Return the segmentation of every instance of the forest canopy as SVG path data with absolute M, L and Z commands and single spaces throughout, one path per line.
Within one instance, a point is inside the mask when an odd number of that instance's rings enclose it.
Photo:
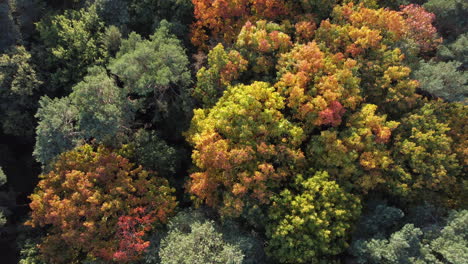
M 468 258 L 468 105 L 468 4 L 461 0 L 148 0 L 72 0 L 8 0 L 0 2 L 0 139 L 0 244 L 7 263 L 31 264 L 110 263 L 418 263 L 461 264 Z

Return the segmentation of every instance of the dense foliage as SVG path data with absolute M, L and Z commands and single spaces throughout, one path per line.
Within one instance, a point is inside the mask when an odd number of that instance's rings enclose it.
M 140 254 L 150 245 L 142 239 L 145 233 L 153 229 L 156 222 L 165 222 L 176 205 L 175 198 L 170 194 L 174 191 L 169 187 L 165 179 L 154 177 L 140 166 L 136 167 L 126 159 L 102 147 L 95 150 L 89 145 L 85 145 L 74 150 L 61 154 L 50 173 L 42 175 L 36 191 L 30 197 L 32 201 L 30 205 L 32 209 L 31 220 L 26 223 L 35 226 L 47 226 L 48 234 L 40 244 L 40 249 L 44 259 L 49 262 L 56 263 L 71 263 L 77 261 L 82 254 L 91 258 L 98 257 L 108 261 L 126 262 L 137 259 Z
M 0 3 L 0 213 L 0 255 L 6 255 L 6 263 L 424 263 L 462 263 L 467 260 L 466 213 L 468 206 L 468 109 L 467 105 L 468 85 L 468 3 L 459 0 L 75 0 L 7 0 Z

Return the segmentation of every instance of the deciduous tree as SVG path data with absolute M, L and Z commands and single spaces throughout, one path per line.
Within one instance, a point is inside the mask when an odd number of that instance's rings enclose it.
M 50 172 L 46 174 L 41 175 L 41 179 L 34 193 L 30 196 L 31 202 L 30 206 L 32 211 L 31 219 L 26 223 L 34 227 L 42 227 L 47 229 L 48 233 L 40 245 L 40 250 L 44 261 L 56 263 L 72 263 L 82 260 L 86 257 L 125 263 L 138 259 L 141 254 L 150 244 L 144 240 L 144 234 L 153 229 L 156 223 L 165 222 L 176 205 L 175 199 L 172 195 L 173 190 L 168 185 L 166 180 L 155 176 L 130 162 L 126 159 L 101 146 L 95 149 L 88 144 L 60 155 Z

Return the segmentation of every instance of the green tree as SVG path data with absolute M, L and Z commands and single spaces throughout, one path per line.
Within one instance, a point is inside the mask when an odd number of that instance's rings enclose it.
M 7 134 L 30 137 L 33 134 L 34 124 L 33 114 L 37 107 L 37 103 L 35 95 L 42 83 L 39 79 L 34 68 L 31 64 L 31 56 L 23 46 L 15 46 L 7 53 L 0 56 L 0 97 L 3 103 L 0 106 L 1 113 L 0 122 L 3 133 Z
M 79 138 L 78 133 L 75 128 L 75 123 L 77 122 L 78 110 L 71 102 L 70 98 L 66 97 L 52 99 L 44 95 L 39 102 L 39 108 L 37 113 L 35 116 L 38 120 L 38 124 L 36 128 L 36 141 L 33 154 L 37 161 L 38 161 L 44 165 L 49 163 L 56 156 L 65 151 L 72 149 L 75 145 Z
M 414 74 L 415 78 L 420 82 L 422 90 L 426 91 L 433 95 L 444 99 L 451 102 L 454 101 L 459 101 L 463 102 L 467 100 L 468 94 L 468 72 L 458 70 L 464 63 L 456 61 L 442 62 L 429 61 L 431 62 L 422 62 L 419 64 L 419 68 Z
M 418 219 L 413 217 L 407 217 L 403 218 L 401 213 L 395 218 L 396 222 L 403 223 L 403 227 L 394 229 L 382 226 L 369 232 L 368 227 L 363 225 L 358 228 L 363 228 L 366 234 L 373 234 L 353 241 L 349 252 L 357 258 L 358 263 L 379 264 L 395 264 L 399 263 L 410 264 L 414 263 L 421 264 L 464 263 L 468 254 L 467 246 L 468 242 L 468 238 L 465 231 L 467 227 L 468 214 L 468 210 L 455 211 L 451 211 L 449 216 L 435 221 L 433 221 L 441 216 L 433 212 L 430 207 L 412 209 L 413 212 L 417 212 Z M 400 209 L 385 206 L 381 207 L 378 206 L 371 217 L 375 220 L 378 218 L 389 218 L 382 213 Z M 406 221 L 419 220 L 421 225 L 412 224 Z M 392 226 L 394 226 L 395 221 L 392 221 Z M 425 218 L 424 214 L 430 214 Z M 387 208 L 384 210 L 379 210 L 383 208 Z
M 172 24 L 171 31 L 180 38 L 187 38 L 188 32 L 188 25 L 192 22 L 193 10 L 192 2 L 189 0 L 129 0 L 130 28 L 133 30 L 146 36 L 154 32 L 154 29 L 162 25 L 162 20 L 167 20 Z
M 137 33 L 131 33 L 127 40 L 122 40 L 121 47 L 116 56 L 115 60 L 111 61 L 109 68 L 123 83 L 127 93 L 135 96 L 139 100 L 141 112 L 152 117 L 153 121 L 159 121 L 169 117 L 174 121 L 172 114 L 178 110 L 188 111 L 190 109 L 189 90 L 189 86 L 191 83 L 191 76 L 188 68 L 189 62 L 184 50 L 179 40 L 173 35 L 169 33 L 169 24 L 163 21 L 159 27 L 149 40 L 143 39 Z
M 461 0 L 429 0 L 424 4 L 424 8 L 436 15 L 436 19 L 435 23 L 440 33 L 446 38 L 450 40 L 455 40 L 461 33 L 465 33 L 467 31 L 468 25 L 466 18 L 468 15 L 468 2 Z
M 18 29 L 13 19 L 12 12 L 11 1 L 2 1 L 0 4 L 0 32 L 2 32 L 2 36 L 0 39 L 0 53 L 2 53 L 11 47 L 18 43 L 20 37 Z
M 239 245 L 229 243 L 223 238 L 223 234 L 218 231 L 214 222 L 207 219 L 200 215 L 191 213 L 181 212 L 172 219 L 168 224 L 169 230 L 167 236 L 162 239 L 159 254 L 161 260 L 161 264 L 167 264 L 188 263 L 186 264 L 222 263 L 239 264 L 243 263 L 244 255 Z
M 76 107 L 78 115 L 77 118 L 76 129 L 82 133 L 79 135 L 85 139 L 95 139 L 99 142 L 107 143 L 114 142 L 121 142 L 125 136 L 126 132 L 130 131 L 130 124 L 133 119 L 132 107 L 126 97 L 124 90 L 118 87 L 113 78 L 108 76 L 105 69 L 100 67 L 88 68 L 88 74 L 83 80 L 73 87 L 73 91 L 69 96 L 72 104 Z
M 327 172 L 318 172 L 313 176 L 305 180 L 300 174 L 295 178 L 297 191 L 288 189 L 283 190 L 279 195 L 273 198 L 273 203 L 270 209 L 269 217 L 271 222 L 267 227 L 268 247 L 268 252 L 282 263 L 317 263 L 329 256 L 338 255 L 347 248 L 347 237 L 353 223 L 360 214 L 361 207 L 359 198 L 346 192 L 335 182 L 330 180 Z
M 33 153 L 37 160 L 45 166 L 52 158 L 84 141 L 94 140 L 111 146 L 115 146 L 125 141 L 130 130 L 130 126 L 133 121 L 133 115 L 132 106 L 126 97 L 123 89 L 117 87 L 114 80 L 108 76 L 105 69 L 98 67 L 89 68 L 89 74 L 79 83 L 73 87 L 73 92 L 67 97 L 51 99 L 47 97 L 41 98 L 39 110 L 36 115 L 39 121 L 36 131 L 36 145 Z
M 62 14 L 44 17 L 41 21 L 37 23 L 37 29 L 40 35 L 40 38 L 44 46 L 44 50 L 40 49 L 41 57 L 44 61 L 40 62 L 44 71 L 43 75 L 49 76 L 48 89 L 52 92 L 57 92 L 61 95 L 68 93 L 73 85 L 80 81 L 84 76 L 88 67 L 103 62 L 104 49 L 102 43 L 102 37 L 104 30 L 104 25 L 100 20 L 95 10 L 95 6 L 91 6 L 90 8 L 77 10 L 67 10 Z
M 133 140 L 129 143 L 134 149 L 134 159 L 145 168 L 150 170 L 157 171 L 159 175 L 165 178 L 169 178 L 175 173 L 179 166 L 180 158 L 175 148 L 167 144 L 164 140 L 160 138 L 155 131 L 149 131 L 141 129 L 134 133 Z

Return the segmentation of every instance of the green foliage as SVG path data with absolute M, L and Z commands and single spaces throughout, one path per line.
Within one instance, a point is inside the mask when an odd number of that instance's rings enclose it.
M 7 182 L 7 178 L 1 167 L 0 168 L 0 187 L 4 185 Z
M 122 35 L 119 29 L 115 26 L 111 25 L 112 26 L 107 27 L 105 33 L 104 31 L 103 40 L 103 44 L 107 52 L 107 56 L 110 57 L 114 57 L 118 51 L 119 50 L 122 39 Z
M 8 49 L 16 44 L 19 38 L 19 32 L 17 27 L 14 22 L 12 14 L 11 1 L 2 1 L 0 4 L 0 31 L 2 34 L 0 40 L 0 53 L 2 53 Z
M 36 142 L 33 154 L 37 161 L 43 164 L 46 164 L 56 156 L 65 151 L 73 148 L 79 137 L 74 125 L 77 120 L 78 110 L 71 102 L 70 98 L 66 97 L 52 99 L 44 95 L 39 102 L 40 106 L 36 115 L 35 116 L 38 120 L 38 124 L 36 128 Z
M 31 56 L 23 46 L 17 46 L 12 48 L 9 52 L 0 56 L 0 100 L 5 103 L 0 104 L 0 110 L 2 114 L 0 117 L 0 124 L 4 133 L 14 135 L 27 137 L 32 135 L 34 124 L 33 113 L 37 107 L 37 103 L 34 94 L 38 89 L 42 82 L 39 80 L 35 70 L 31 64 Z
M 361 239 L 354 241 L 350 251 L 357 259 L 358 263 L 379 264 L 409 264 L 450 263 L 456 264 L 465 262 L 468 255 L 467 244 L 468 246 L 468 237 L 466 234 L 468 215 L 468 210 L 452 211 L 447 219 L 441 223 L 437 223 L 425 222 L 423 226 L 417 227 L 412 224 L 406 224 L 400 229 L 388 236 L 381 231 L 366 239 Z M 437 216 L 431 215 L 432 219 Z M 383 213 L 377 211 L 375 213 Z
M 96 11 L 99 16 L 107 25 L 111 25 L 115 26 L 119 28 L 124 28 L 128 24 L 130 20 L 129 7 L 129 0 L 96 0 L 95 3 L 96 7 Z
M 312 177 L 305 179 L 300 175 L 296 176 L 297 193 L 288 189 L 282 191 L 280 195 L 274 198 L 269 215 L 272 222 L 267 227 L 267 236 L 269 237 L 268 252 L 282 263 L 315 263 L 329 256 L 337 255 L 347 248 L 347 236 L 352 224 L 360 214 L 361 207 L 359 198 L 346 192 L 335 182 L 330 180 L 327 172 L 318 172 Z
M 439 31 L 446 38 L 453 40 L 459 35 L 466 32 L 468 28 L 468 23 L 466 19 L 468 15 L 468 3 L 463 0 L 430 0 L 424 4 L 424 8 L 436 15 L 436 21 L 435 23 Z
M 459 101 L 463 102 L 467 100 L 468 92 L 468 72 L 458 70 L 463 63 L 457 61 L 441 62 L 433 62 L 435 61 L 425 62 L 421 61 L 419 68 L 414 74 L 415 78 L 419 81 L 423 90 L 449 101 Z
M 468 33 L 464 33 L 464 34 L 459 35 L 457 39 L 453 42 L 452 43 L 440 46 L 438 52 L 438 58 L 439 58 L 445 61 L 450 61 L 454 60 L 457 61 L 462 62 L 465 66 L 466 67 L 468 63 Z
M 169 33 L 169 24 L 163 21 L 159 27 L 149 40 L 143 39 L 137 33 L 131 33 L 127 39 L 122 41 L 120 51 L 116 54 L 116 59 L 112 61 L 109 67 L 112 72 L 124 83 L 127 93 L 134 94 L 140 98 L 141 107 L 145 111 L 152 111 L 155 119 L 167 118 L 171 108 L 175 107 L 188 111 L 190 104 L 188 96 L 188 89 L 191 82 L 191 76 L 188 68 L 189 62 L 184 50 L 177 38 Z
M 6 224 L 7 220 L 2 209 L 2 207 L 0 207 L 0 228 L 2 227 Z M 0 168 L 0 187 L 1 187 L 7 182 L 7 178 L 1 167 Z
M 145 168 L 158 172 L 161 177 L 168 178 L 175 173 L 178 165 L 177 163 L 179 158 L 175 149 L 170 146 L 153 131 L 148 131 L 141 129 L 134 133 L 134 140 L 130 143 L 134 148 L 134 156 L 137 162 Z
M 19 264 L 47 264 L 44 262 L 40 259 L 40 255 L 38 245 L 34 240 L 30 239 L 26 239 L 26 240 L 22 246 L 20 252 L 20 257 Z
M 447 224 L 440 232 L 440 236 L 431 242 L 430 246 L 434 251 L 443 256 L 445 260 L 449 263 L 463 263 L 467 261 L 468 257 L 468 235 L 466 231 L 468 228 L 468 210 L 464 210 L 460 211 L 452 211 L 449 216 L 447 220 Z
M 389 206 L 385 203 L 379 203 L 370 210 L 361 216 L 359 223 L 356 227 L 356 231 L 353 237 L 365 238 L 369 238 L 373 236 L 382 236 L 386 235 L 386 232 L 393 230 L 393 228 L 397 227 L 401 220 L 405 215 L 401 209 L 394 207 Z
M 102 43 L 102 36 L 104 31 L 104 27 L 97 14 L 94 5 L 89 8 L 77 10 L 67 10 L 62 14 L 43 18 L 37 25 L 37 29 L 40 35 L 40 38 L 44 45 L 44 50 L 41 50 L 43 59 L 43 65 L 46 76 L 50 78 L 48 84 L 50 91 L 68 92 L 72 86 L 81 80 L 84 76 L 88 67 L 102 62 L 104 51 Z
M 94 139 L 101 143 L 114 146 L 122 142 L 126 139 L 126 134 L 130 129 L 130 124 L 133 120 L 132 107 L 130 103 L 125 96 L 124 90 L 116 86 L 115 81 L 107 75 L 105 69 L 98 67 L 89 68 L 89 74 L 79 83 L 73 87 L 73 91 L 68 97 L 51 99 L 47 97 L 40 98 L 40 107 L 36 115 L 39 121 L 36 131 L 36 143 L 34 151 L 34 155 L 38 161 L 45 165 L 54 157 L 59 154 L 76 146 L 80 141 Z
M 129 0 L 130 28 L 145 35 L 151 34 L 154 30 L 154 29 L 163 24 L 162 21 L 167 20 L 172 24 L 171 31 L 180 38 L 187 38 L 188 30 L 188 25 L 191 23 L 193 15 L 193 9 L 192 2 L 189 0 Z
M 78 114 L 77 118 L 76 129 L 81 132 L 80 136 L 86 139 L 92 138 L 104 143 L 115 142 L 120 142 L 125 137 L 125 133 L 130 130 L 130 123 L 133 118 L 131 105 L 127 99 L 123 89 L 117 87 L 114 80 L 108 76 L 105 69 L 98 67 L 88 68 L 88 75 L 79 83 L 73 87 L 73 91 L 70 95 L 71 103 L 76 107 Z
M 234 244 L 229 243 L 224 239 L 222 234 L 215 228 L 215 223 L 200 217 L 197 218 L 189 217 L 183 211 L 169 222 L 169 231 L 166 237 L 162 240 L 159 255 L 161 259 L 161 264 L 174 264 L 183 263 L 192 264 L 217 263 L 222 264 L 226 263 L 235 264 L 239 264 L 243 263 L 244 255 L 239 246 Z

